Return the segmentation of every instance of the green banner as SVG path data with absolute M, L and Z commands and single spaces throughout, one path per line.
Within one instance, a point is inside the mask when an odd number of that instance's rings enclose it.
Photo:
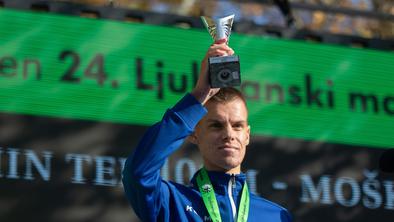
M 4 112 L 133 124 L 149 125 L 159 120 L 163 112 L 193 87 L 198 74 L 199 64 L 212 40 L 205 30 L 184 29 L 131 23 L 0 9 L 0 111 Z M 250 111 L 250 122 L 253 134 L 281 137 L 297 138 L 338 143 L 368 145 L 376 147 L 394 147 L 394 54 L 385 52 L 254 36 L 234 34 L 230 37 L 230 45 L 240 57 L 241 62 L 242 90 L 247 97 Z

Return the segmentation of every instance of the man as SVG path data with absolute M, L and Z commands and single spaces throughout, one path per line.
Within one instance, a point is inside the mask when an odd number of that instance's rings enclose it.
M 246 176 L 241 171 L 241 166 L 250 137 L 250 127 L 247 120 L 248 114 L 245 101 L 242 95 L 238 90 L 231 88 L 213 89 L 209 87 L 207 61 L 207 57 L 230 55 L 234 53 L 232 49 L 228 47 L 225 39 L 216 42 L 209 49 L 202 63 L 200 75 L 196 85 L 192 92 L 179 101 L 172 109 L 167 110 L 161 122 L 154 125 L 147 131 L 133 154 L 127 159 L 123 174 L 123 183 L 127 197 L 139 218 L 143 221 L 225 221 L 252 221 L 275 222 L 289 222 L 291 218 L 287 210 L 275 204 L 257 196 L 249 193 L 246 182 Z M 193 176 L 190 187 L 172 182 L 162 180 L 160 176 L 160 169 L 164 164 L 167 157 L 181 146 L 186 138 L 198 146 L 205 166 Z

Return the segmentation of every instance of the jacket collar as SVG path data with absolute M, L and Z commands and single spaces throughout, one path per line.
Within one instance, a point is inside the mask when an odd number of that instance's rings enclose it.
M 236 184 L 235 188 L 233 191 L 234 195 L 236 195 L 241 192 L 243 185 L 244 184 L 246 180 L 246 176 L 244 173 L 236 174 L 228 174 L 223 172 L 213 171 L 207 171 L 211 182 L 214 188 L 216 194 L 226 195 L 230 181 L 233 177 Z M 196 178 L 199 173 L 201 169 L 196 172 L 191 180 L 191 182 L 192 186 L 198 190 L 199 190 L 196 180 Z

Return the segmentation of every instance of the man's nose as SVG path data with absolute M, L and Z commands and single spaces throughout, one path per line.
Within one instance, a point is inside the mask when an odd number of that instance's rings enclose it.
M 234 138 L 234 131 L 231 126 L 228 126 L 224 128 L 223 131 L 224 131 L 223 134 L 223 139 L 227 141 L 231 141 L 234 140 L 235 136 Z

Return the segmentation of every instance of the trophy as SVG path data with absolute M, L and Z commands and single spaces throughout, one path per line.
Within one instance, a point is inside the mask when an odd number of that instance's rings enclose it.
M 209 69 L 208 67 L 210 84 L 211 88 L 221 88 L 231 86 L 238 86 L 241 84 L 239 56 L 235 55 L 230 56 L 208 57 Z M 217 19 L 212 19 L 207 17 L 201 16 L 203 22 L 209 33 L 215 41 L 225 38 L 227 39 L 227 45 L 228 43 L 234 18 L 234 14 L 229 16 Z

